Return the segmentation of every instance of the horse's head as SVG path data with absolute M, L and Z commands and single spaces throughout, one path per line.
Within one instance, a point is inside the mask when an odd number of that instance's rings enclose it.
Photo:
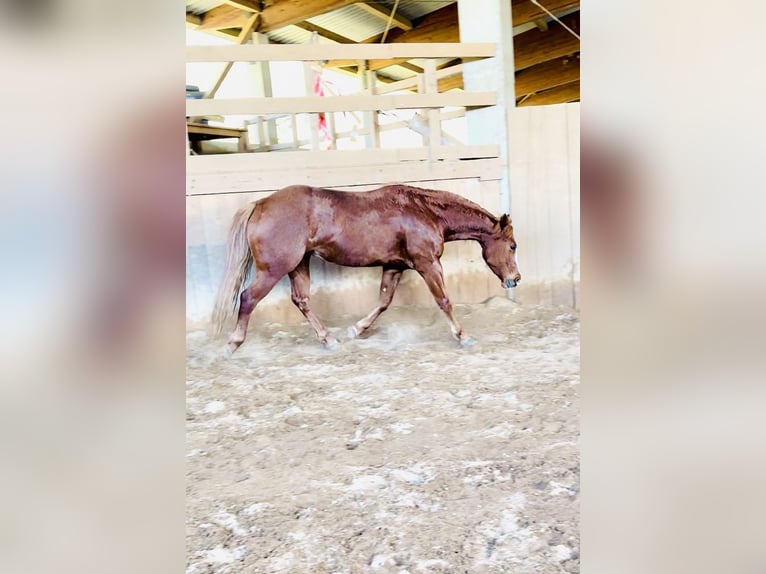
M 503 214 L 492 230 L 492 234 L 482 243 L 482 254 L 485 261 L 490 268 L 501 281 L 505 288 L 515 287 L 521 279 L 516 260 L 516 251 L 517 245 L 514 237 L 512 224 L 509 215 Z

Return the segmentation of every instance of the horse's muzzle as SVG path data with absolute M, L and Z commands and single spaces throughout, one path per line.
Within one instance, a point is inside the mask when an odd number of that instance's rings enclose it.
M 520 281 L 520 279 L 517 279 L 507 278 L 504 284 L 507 289 L 516 287 L 517 285 Z

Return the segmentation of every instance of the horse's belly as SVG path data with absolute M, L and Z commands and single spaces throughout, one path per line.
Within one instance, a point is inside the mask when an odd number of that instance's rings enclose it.
M 392 251 L 381 251 L 365 249 L 358 246 L 349 246 L 342 248 L 336 245 L 328 245 L 314 250 L 314 254 L 324 260 L 338 265 L 354 267 L 370 267 L 388 265 L 392 265 L 410 267 L 410 262 L 400 254 Z

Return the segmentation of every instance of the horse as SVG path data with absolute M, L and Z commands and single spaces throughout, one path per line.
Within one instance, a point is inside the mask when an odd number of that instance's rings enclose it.
M 474 202 L 453 193 L 396 184 L 365 192 L 346 192 L 302 185 L 288 186 L 237 211 L 230 226 L 224 277 L 217 294 L 211 319 L 216 333 L 221 334 L 225 325 L 236 315 L 236 326 L 224 351 L 229 356 L 245 341 L 250 316 L 256 306 L 286 274 L 290 280 L 292 301 L 314 329 L 319 340 L 328 348 L 334 348 L 338 343 L 310 308 L 310 260 L 312 255 L 345 267 L 382 267 L 379 305 L 348 329 L 350 338 L 361 336 L 390 305 L 404 270 L 411 269 L 421 275 L 438 306 L 448 319 L 453 337 L 464 347 L 473 343 L 455 318 L 450 300 L 446 292 L 440 259 L 446 241 L 473 240 L 480 244 L 484 261 L 506 289 L 514 288 L 521 280 L 516 259 L 517 245 L 510 216 L 504 213 L 498 218 Z M 255 271 L 251 285 L 242 289 L 254 265 Z

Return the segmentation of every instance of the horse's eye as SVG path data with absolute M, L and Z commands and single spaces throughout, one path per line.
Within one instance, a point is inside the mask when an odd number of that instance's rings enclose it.
M 510 248 L 511 251 L 515 251 L 516 249 L 516 245 L 511 245 Z

